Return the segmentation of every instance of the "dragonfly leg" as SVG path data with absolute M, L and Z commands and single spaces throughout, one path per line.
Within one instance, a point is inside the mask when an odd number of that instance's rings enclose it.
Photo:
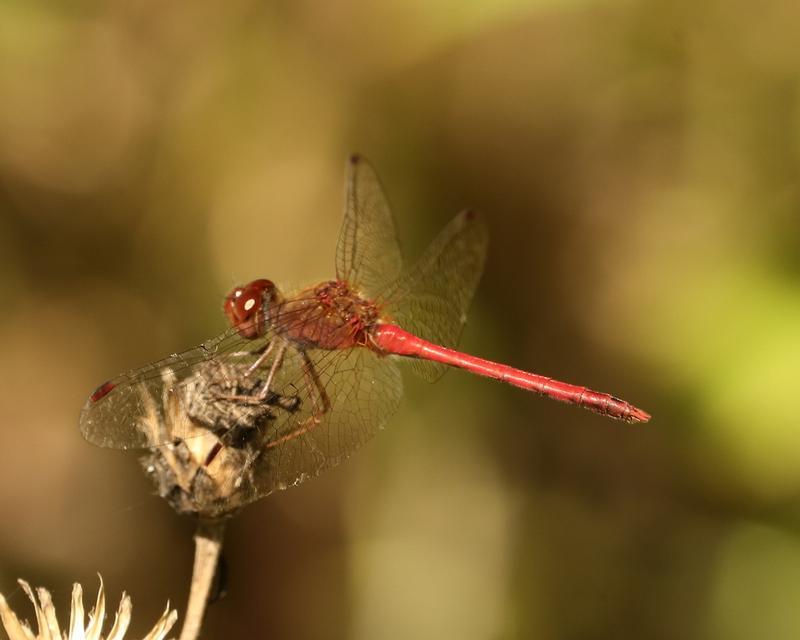
M 236 394 L 220 396 L 220 399 L 231 401 L 244 402 L 255 404 L 259 404 L 264 402 L 269 397 L 271 385 L 275 375 L 282 365 L 287 348 L 287 343 L 282 341 L 280 345 L 270 368 L 267 378 L 263 387 L 259 393 L 255 395 L 236 395 Z M 264 351 L 254 363 L 248 368 L 244 375 L 248 376 L 257 368 L 263 364 L 273 349 L 275 342 L 273 339 L 269 344 Z M 224 446 L 229 446 L 229 444 L 223 436 L 212 448 L 205 460 L 204 466 L 209 466 L 217 456 Z M 296 410 L 296 406 L 285 406 L 284 408 L 290 411 Z
M 230 353 L 230 357 L 239 358 L 251 357 L 255 355 L 261 356 L 267 350 L 272 348 L 272 341 L 270 341 L 257 349 L 241 351 L 235 351 Z
M 259 393 L 255 396 L 260 403 L 269 395 L 273 380 L 275 375 L 282 365 L 287 348 L 287 343 L 282 341 L 279 347 L 271 366 L 267 377 L 263 387 Z
M 270 396 L 272 383 L 274 377 L 282 365 L 284 357 L 288 347 L 287 343 L 282 341 L 278 347 L 264 384 L 260 391 L 256 394 L 234 394 L 220 395 L 219 398 L 223 400 L 241 402 L 251 404 L 261 404 Z M 256 369 L 256 365 L 262 365 L 272 349 L 273 342 L 270 345 L 262 355 L 248 369 L 244 375 L 247 376 Z
M 305 383 L 313 405 L 313 414 L 299 423 L 296 429 L 264 444 L 264 449 L 269 449 L 302 435 L 310 431 L 321 423 L 323 418 L 331 409 L 332 405 L 326 390 L 313 363 L 304 350 L 300 352 L 303 359 L 303 368 Z
M 312 362 L 305 352 L 301 352 L 304 362 L 303 366 L 304 378 L 308 395 L 311 399 L 313 406 L 313 414 L 298 424 L 297 428 L 287 434 L 266 442 L 260 448 L 249 455 L 241 472 L 235 483 L 235 487 L 238 489 L 252 469 L 255 463 L 264 452 L 302 435 L 310 431 L 322 422 L 322 418 L 331 408 L 331 403 L 326 391 Z M 224 445 L 217 443 L 208 458 L 206 464 L 207 465 L 214 459 Z M 264 389 L 268 390 L 273 375 L 277 369 L 274 365 L 270 373 Z M 286 349 L 284 344 L 282 349 L 276 357 L 282 359 Z M 293 407 L 290 411 L 294 411 L 297 407 Z M 315 396 L 319 394 L 319 401 Z
M 301 354 L 303 361 L 303 371 L 307 386 L 315 388 L 322 406 L 321 410 L 313 393 L 309 393 L 315 408 L 315 416 L 318 412 L 320 416 L 331 410 L 331 403 L 326 390 L 320 379 L 315 366 L 304 350 Z
M 254 363 L 250 365 L 244 374 L 245 377 L 248 377 L 266 361 L 270 354 L 275 344 L 275 340 L 271 340 L 264 350 Z

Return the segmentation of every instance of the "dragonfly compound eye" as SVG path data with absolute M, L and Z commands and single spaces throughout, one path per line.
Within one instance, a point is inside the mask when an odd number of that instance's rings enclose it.
M 260 279 L 241 287 L 235 287 L 225 299 L 224 311 L 231 325 L 245 338 L 256 338 L 262 336 L 265 330 L 265 312 L 268 304 L 274 300 L 275 290 L 274 284 L 270 280 Z

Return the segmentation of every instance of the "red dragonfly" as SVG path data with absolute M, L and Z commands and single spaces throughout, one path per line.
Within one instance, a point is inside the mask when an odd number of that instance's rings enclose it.
M 336 251 L 336 278 L 284 296 L 270 280 L 260 279 L 235 289 L 225 298 L 224 311 L 232 327 L 198 347 L 128 372 L 101 385 L 89 398 L 80 416 L 81 433 L 98 446 L 124 449 L 150 447 L 168 443 L 154 442 L 141 427 L 142 417 L 153 408 L 147 397 L 161 397 L 164 391 L 196 383 L 198 372 L 215 363 L 247 383 L 232 382 L 217 399 L 234 406 L 266 407 L 269 419 L 259 424 L 261 454 L 268 462 L 268 471 L 261 474 L 253 498 L 304 480 L 338 464 L 384 426 L 399 404 L 403 386 L 394 355 L 410 362 L 415 372 L 434 382 L 449 365 L 494 379 L 625 422 L 647 422 L 649 414 L 618 398 L 455 351 L 469 305 L 483 269 L 488 239 L 486 227 L 473 211 L 462 212 L 448 224 L 413 267 L 404 271 L 391 212 L 376 173 L 363 158 L 352 156 L 347 169 L 345 216 Z

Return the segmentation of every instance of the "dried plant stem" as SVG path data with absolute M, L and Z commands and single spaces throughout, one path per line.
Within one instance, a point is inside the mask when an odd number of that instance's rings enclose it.
M 189 599 L 183 627 L 180 636 L 180 640 L 196 640 L 199 636 L 208 599 L 220 556 L 225 526 L 225 522 L 220 520 L 213 521 L 202 521 L 198 524 L 197 531 L 194 537 L 195 543 L 195 555 Z

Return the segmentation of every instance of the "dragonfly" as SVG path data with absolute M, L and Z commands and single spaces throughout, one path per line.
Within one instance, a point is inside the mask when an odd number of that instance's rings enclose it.
M 336 251 L 335 278 L 286 295 L 270 280 L 258 279 L 233 289 L 226 297 L 222 308 L 230 326 L 226 331 L 194 348 L 122 374 L 98 387 L 89 397 L 79 417 L 83 436 L 97 446 L 122 449 L 147 448 L 168 444 L 141 427 L 145 415 L 153 412 L 153 398 L 182 390 L 178 397 L 201 407 L 190 414 L 193 420 L 224 435 L 239 432 L 216 446 L 242 446 L 257 431 L 258 469 L 249 500 L 303 481 L 339 464 L 385 426 L 400 404 L 403 383 L 397 361 L 407 361 L 416 374 L 435 382 L 450 366 L 627 422 L 648 422 L 650 414 L 617 397 L 463 353 L 455 349 L 484 266 L 488 243 L 488 230 L 480 215 L 470 210 L 457 214 L 410 269 L 404 267 L 391 210 L 374 168 L 362 157 L 354 155 L 347 162 L 344 217 Z M 169 440 L 191 435 L 171 432 Z M 204 389 L 199 401 L 195 398 L 198 386 Z M 211 454 L 205 464 L 215 464 Z

